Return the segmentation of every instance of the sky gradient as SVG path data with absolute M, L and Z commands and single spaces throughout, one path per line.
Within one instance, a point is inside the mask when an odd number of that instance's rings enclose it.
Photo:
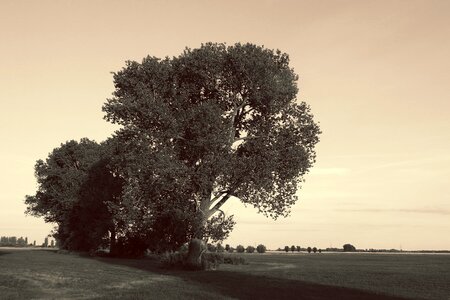
M 53 148 L 68 140 L 86 137 L 102 142 L 117 128 L 103 120 L 102 105 L 113 91 L 112 72 L 120 70 L 127 60 L 140 60 L 147 55 L 159 57 L 179 55 L 186 46 L 194 48 L 205 42 L 249 42 L 289 53 L 292 66 L 300 77 L 298 99 L 308 102 L 323 132 L 317 148 L 317 163 L 306 177 L 290 217 L 274 221 L 256 213 L 255 208 L 242 206 L 236 198 L 224 206 L 224 212 L 235 215 L 237 223 L 227 242 L 233 245 L 266 244 L 271 250 L 291 244 L 323 248 L 351 243 L 360 248 L 450 249 L 450 59 L 450 1 L 358 1 L 125 1 L 17 1 L 1 0 L 0 5 L 0 185 L 0 235 L 26 236 L 40 244 L 53 227 L 40 219 L 24 215 L 24 196 L 35 193 L 37 187 L 33 172 L 36 160 L 46 158 Z

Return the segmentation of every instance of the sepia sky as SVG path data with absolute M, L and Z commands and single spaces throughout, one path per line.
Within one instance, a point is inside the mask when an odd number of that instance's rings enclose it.
M 290 217 L 274 221 L 256 213 L 255 209 L 241 205 L 237 199 L 232 199 L 224 207 L 226 213 L 234 214 L 238 223 L 227 242 L 234 246 L 263 243 L 272 249 L 292 244 L 322 248 L 350 243 L 360 248 L 450 249 L 450 107 L 450 1 L 379 0 L 273 1 L 33 1 L 0 0 L 0 235 L 26 236 L 40 244 L 53 227 L 40 219 L 24 215 L 24 196 L 35 192 L 37 187 L 33 172 L 36 160 L 45 159 L 51 150 L 67 140 L 88 137 L 97 141 L 105 140 L 117 128 L 103 120 L 102 105 L 113 91 L 112 73 L 122 68 L 126 60 L 140 60 L 147 55 L 161 57 L 179 55 L 185 47 L 198 47 L 203 42 L 250 42 L 270 48 L 278 48 L 290 55 L 291 65 L 300 77 L 298 99 L 308 102 L 323 132 L 317 148 L 317 163 L 306 177 Z

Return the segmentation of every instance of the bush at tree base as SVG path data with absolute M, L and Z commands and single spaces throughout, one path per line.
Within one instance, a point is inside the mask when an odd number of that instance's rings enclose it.
M 188 251 L 188 244 L 186 243 L 184 244 L 180 247 L 178 251 L 182 253 L 187 253 Z
M 208 243 L 207 246 L 207 250 L 210 252 L 217 252 L 217 247 L 215 245 Z
M 110 253 L 110 256 L 128 258 L 136 258 L 143 257 L 148 247 L 148 245 L 142 237 L 134 236 L 130 236 L 128 237 L 120 237 L 117 241 L 113 252 Z
M 224 264 L 230 264 L 235 265 L 248 264 L 244 258 L 240 256 L 234 255 L 225 255 L 224 258 Z
M 225 248 L 221 245 L 223 244 L 218 243 L 216 247 L 217 252 L 224 252 L 225 250 Z
M 207 252 L 202 254 L 201 262 L 201 266 L 197 267 L 189 265 L 186 260 L 187 256 L 187 253 L 175 252 L 166 252 L 161 255 L 160 260 L 163 267 L 170 268 L 182 269 L 193 270 L 214 270 L 218 268 L 220 264 L 230 264 L 234 265 L 247 264 L 246 260 L 243 257 L 235 255 L 228 255 L 221 253 L 209 253 Z

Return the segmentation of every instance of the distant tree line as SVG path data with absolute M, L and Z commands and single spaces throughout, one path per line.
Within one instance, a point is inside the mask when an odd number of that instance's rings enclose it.
M 36 246 L 36 241 L 33 241 L 33 243 L 29 243 L 28 241 L 28 237 L 22 238 L 24 237 L 20 237 L 18 238 L 15 236 L 1 236 L 0 239 L 0 247 L 19 247 Z M 45 237 L 41 247 L 55 247 L 56 245 L 54 240 L 49 241 L 48 237 Z
M 266 246 L 262 244 L 260 244 L 256 247 L 250 245 L 246 247 L 242 246 L 244 245 L 239 245 L 234 248 L 227 244 L 226 244 L 224 248 L 220 242 L 216 245 L 215 245 L 208 243 L 207 246 L 207 250 L 210 252 L 225 252 L 232 253 L 236 251 L 238 253 L 245 253 L 243 252 L 250 253 L 254 253 L 255 251 L 258 253 L 265 253 L 267 250 Z
M 16 236 L 1 236 L 0 239 L 0 246 L 6 246 L 17 247 L 15 246 L 23 247 L 28 246 L 28 239 L 26 236 L 25 238 L 21 237 L 17 238 Z
M 309 253 L 314 252 L 314 253 L 318 252 L 320 253 L 324 251 L 329 252 L 364 252 L 395 253 L 399 252 L 418 253 L 449 253 L 449 250 L 417 250 L 411 251 L 413 250 L 391 249 L 376 249 L 372 248 L 368 249 L 357 249 L 354 245 L 347 243 L 342 246 L 342 248 L 330 247 L 323 249 L 318 249 L 314 247 L 301 248 L 300 246 L 286 246 L 283 248 L 278 248 L 277 251 L 289 253 L 287 252 L 297 252 L 304 251 Z
M 42 247 L 47 248 L 45 247 L 50 247 L 52 248 L 57 246 L 57 243 L 56 245 L 55 240 L 51 240 L 49 245 L 49 241 L 48 237 L 45 237 L 44 241 L 41 246 Z
M 314 252 L 314 253 L 318 252 L 321 253 L 322 251 L 322 250 L 315 247 L 311 248 L 312 247 L 302 248 L 299 246 L 291 245 L 293 246 L 286 246 L 282 249 L 283 248 L 278 248 L 278 251 L 285 251 L 286 253 L 293 252 L 297 252 L 306 251 L 309 253 Z
M 313 252 L 314 253 L 319 252 L 320 254 L 323 250 L 316 247 L 312 247 L 302 248 L 299 246 L 291 245 L 293 246 L 286 246 L 283 248 L 278 248 L 278 251 L 285 251 L 286 253 L 291 252 L 297 252 L 306 251 L 309 253 Z M 357 251 L 355 247 L 353 245 L 349 244 L 344 244 L 342 249 L 336 248 L 326 248 L 325 251 L 342 252 L 352 252 Z

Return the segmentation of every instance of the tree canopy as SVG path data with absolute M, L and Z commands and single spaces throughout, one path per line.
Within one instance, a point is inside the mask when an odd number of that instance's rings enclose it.
M 223 44 L 207 43 L 196 49 L 187 49 L 177 57 L 161 59 L 148 56 L 141 62 L 128 62 L 122 70 L 114 74 L 115 91 L 112 98 L 107 100 L 103 108 L 107 120 L 123 126 L 116 135 L 133 146 L 134 166 L 130 165 L 130 176 L 136 179 L 128 187 L 136 207 L 155 208 L 159 206 L 177 209 L 186 212 L 191 236 L 223 239 L 231 229 L 233 221 L 225 217 L 220 208 L 230 197 L 236 197 L 246 204 L 253 205 L 260 212 L 275 219 L 280 216 L 287 216 L 297 197 L 296 193 L 306 173 L 315 161 L 314 147 L 317 142 L 320 131 L 307 104 L 296 100 L 298 76 L 289 68 L 289 55 L 250 44 L 236 44 L 228 47 Z

